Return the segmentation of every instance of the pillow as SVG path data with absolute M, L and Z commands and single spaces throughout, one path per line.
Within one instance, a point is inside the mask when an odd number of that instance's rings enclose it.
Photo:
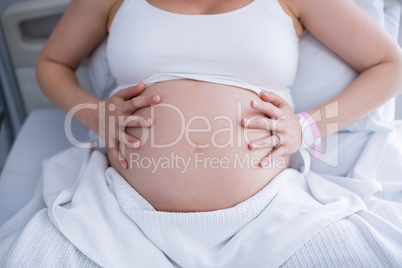
M 399 36 L 399 43 L 402 47 L 402 29 L 400 19 L 401 19 L 402 5 L 402 0 L 384 0 L 384 21 L 386 30 L 390 33 L 392 37 L 398 40 Z M 400 95 L 396 99 L 395 119 L 402 119 L 402 95 Z
M 385 28 L 390 34 L 394 39 L 398 40 L 398 37 L 400 29 L 399 30 L 400 24 L 400 20 L 402 8 L 401 9 L 402 1 L 402 0 L 384 0 L 384 26 Z

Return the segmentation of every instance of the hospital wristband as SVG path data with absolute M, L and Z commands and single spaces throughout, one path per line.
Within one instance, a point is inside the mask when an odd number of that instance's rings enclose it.
M 321 135 L 317 125 L 313 118 L 306 112 L 302 112 L 298 114 L 299 118 L 299 122 L 302 128 L 302 146 L 309 147 L 310 147 L 315 150 L 314 151 L 314 158 L 318 158 L 320 156 L 322 147 L 321 144 Z

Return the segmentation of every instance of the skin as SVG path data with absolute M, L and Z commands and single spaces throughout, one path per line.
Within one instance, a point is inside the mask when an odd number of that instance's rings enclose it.
M 248 144 L 244 134 L 251 140 L 256 140 L 270 136 L 266 130 L 254 130 L 243 128 L 240 123 L 242 116 L 253 117 L 262 117 L 263 113 L 257 111 L 249 106 L 250 101 L 259 99 L 258 95 L 251 91 L 218 84 L 183 79 L 167 81 L 155 84 L 147 88 L 143 95 L 150 95 L 157 94 L 161 96 L 163 105 L 167 104 L 179 109 L 178 111 L 159 105 L 154 107 L 154 125 L 142 141 L 142 146 L 137 149 L 122 146 L 123 156 L 129 161 L 129 169 L 123 169 L 111 159 L 110 163 L 124 178 L 131 185 L 156 209 L 162 211 L 209 211 L 231 207 L 248 198 L 257 192 L 266 185 L 281 171 L 289 164 L 286 156 L 276 160 L 275 165 L 265 168 L 258 167 L 258 160 L 271 151 L 271 148 L 260 149 L 251 151 L 247 148 Z M 151 107 L 146 107 L 137 111 L 136 115 L 148 117 L 152 116 Z M 142 137 L 142 129 L 136 128 L 131 128 L 126 131 L 136 137 Z M 149 160 L 165 162 L 166 158 L 169 165 L 164 167 L 151 164 Z M 180 130 L 191 130 L 180 138 Z M 180 158 L 179 162 L 172 159 L 171 153 Z M 151 145 L 153 140 L 156 145 L 169 145 L 162 148 Z M 186 160 L 188 168 L 184 168 L 181 160 Z M 246 165 L 240 164 L 245 160 Z M 241 116 L 237 116 L 240 110 Z
M 322 136 L 329 135 L 333 133 L 328 131 L 326 125 L 336 123 L 342 128 L 366 116 L 377 107 L 402 91 L 402 55 L 399 47 L 378 24 L 351 0 L 330 1 L 326 0 L 278 0 L 284 11 L 292 18 L 295 31 L 299 37 L 306 28 L 321 41 L 339 55 L 360 73 L 356 80 L 342 93 L 329 101 L 309 111 L 315 120 Z M 99 104 L 101 102 L 84 91 L 79 85 L 74 73 L 85 57 L 107 36 L 108 30 L 115 14 L 122 2 L 110 0 L 89 0 L 73 0 L 49 39 L 37 61 L 37 79 L 44 93 L 57 105 L 67 112 L 74 106 L 84 103 Z M 250 122 L 244 117 L 241 123 L 244 128 L 262 129 L 268 133 L 272 130 L 282 138 L 282 145 L 271 151 L 272 146 L 279 142 L 276 136 L 258 137 L 248 145 L 248 150 L 265 150 L 261 158 L 261 165 L 271 159 L 274 153 L 276 158 L 293 153 L 298 150 L 301 144 L 301 129 L 298 122 L 299 118 L 295 115 L 286 102 L 274 93 L 260 95 L 260 99 L 250 98 L 250 107 L 265 117 Z M 134 119 L 127 125 L 116 125 L 110 129 L 106 128 L 106 135 L 100 136 L 110 144 L 109 156 L 111 164 L 123 175 L 128 167 L 126 160 L 118 160 L 117 139 L 127 147 L 135 149 L 138 145 L 138 140 L 135 136 L 135 131 L 124 131 L 125 126 L 135 130 L 141 127 L 150 127 L 153 123 L 148 114 L 139 112 L 163 100 L 157 90 L 151 95 L 145 94 L 143 83 L 137 86 L 123 90 L 104 102 L 107 108 L 112 103 L 117 108 L 113 111 L 106 110 L 105 116 L 122 116 L 126 119 Z M 201 1 L 191 0 L 173 0 L 169 1 L 149 0 L 150 5 L 175 13 L 188 14 L 217 14 L 232 11 L 249 4 L 251 0 L 205 0 Z M 76 113 L 75 117 L 85 125 L 97 133 L 99 129 L 99 114 L 97 110 L 87 109 Z M 249 197 L 258 190 L 254 189 L 235 200 L 230 200 L 223 204 L 213 204 L 207 208 L 198 207 L 181 209 L 170 206 L 172 211 L 206 210 L 228 207 Z M 325 116 L 334 112 L 339 110 L 338 117 Z M 262 181 L 257 188 L 261 188 L 269 181 Z M 162 210 L 170 210 L 161 205 Z M 128 173 L 123 177 L 127 178 L 131 175 Z M 267 127 L 274 125 L 276 129 Z

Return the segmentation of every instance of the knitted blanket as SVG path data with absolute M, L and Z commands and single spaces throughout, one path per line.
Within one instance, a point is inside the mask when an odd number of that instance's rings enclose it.
M 217 211 L 190 213 L 177 213 L 157 211 L 112 168 L 108 167 L 107 159 L 101 152 L 72 148 L 49 159 L 44 165 L 41 181 L 31 202 L 0 228 L 0 267 L 224 267 L 309 267 L 313 266 L 328 267 L 338 266 L 347 267 L 397 267 L 402 265 L 402 207 L 399 203 L 381 199 L 376 206 L 381 213 L 372 209 L 368 210 L 363 195 L 312 172 L 306 178 L 294 169 L 284 170 L 270 183 L 258 193 L 234 207 Z

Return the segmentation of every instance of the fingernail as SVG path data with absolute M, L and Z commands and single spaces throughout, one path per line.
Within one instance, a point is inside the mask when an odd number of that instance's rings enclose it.
M 156 95 L 152 97 L 152 100 L 155 104 L 158 100 L 158 96 Z
M 140 143 L 141 142 L 137 141 L 133 143 L 134 148 L 139 148 L 140 147 Z
M 147 126 L 151 126 L 152 120 L 150 118 L 146 118 L 148 119 L 145 119 L 145 123 Z
M 254 107 L 258 107 L 258 102 L 256 100 L 252 100 L 252 104 Z
M 245 127 L 249 127 L 248 126 L 250 122 L 249 118 L 244 118 L 243 120 L 243 124 Z
M 267 167 L 269 164 L 269 160 L 268 159 L 264 159 L 262 163 L 263 167 Z
M 127 162 L 126 164 L 125 162 L 121 164 L 123 168 L 123 169 L 127 169 Z
M 251 149 L 253 149 L 257 146 L 255 144 L 251 143 L 250 142 L 249 147 Z

